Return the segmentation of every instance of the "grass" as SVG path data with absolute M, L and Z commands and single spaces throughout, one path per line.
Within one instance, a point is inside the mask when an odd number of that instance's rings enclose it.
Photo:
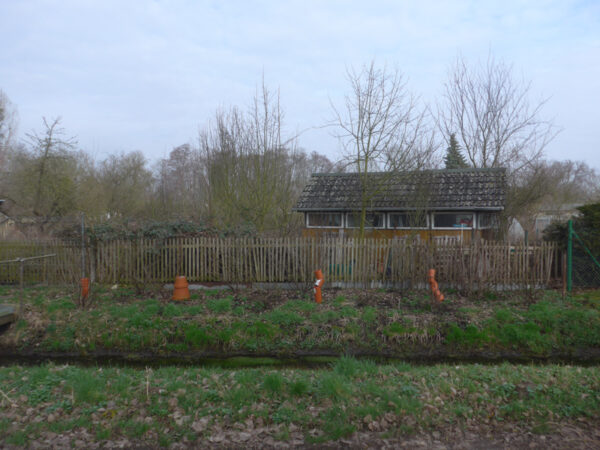
M 437 365 L 421 367 L 404 363 L 380 365 L 343 356 L 328 369 L 237 369 L 165 367 L 154 369 L 110 368 L 87 368 L 49 364 L 37 367 L 10 366 L 0 368 L 0 384 L 16 403 L 10 407 L 5 399 L 0 401 L 0 445 L 28 446 L 49 431 L 62 434 L 87 430 L 88 443 L 127 439 L 130 445 L 168 445 L 185 440 L 198 446 L 209 445 L 209 439 L 227 432 L 230 437 L 241 432 L 252 434 L 257 427 L 279 441 L 302 440 L 307 444 L 335 440 L 358 431 L 376 430 L 388 436 L 403 436 L 419 431 L 435 430 L 450 424 L 461 427 L 470 422 L 501 426 L 513 423 L 536 433 L 547 433 L 549 423 L 584 420 L 593 423 L 600 419 L 600 369 L 596 367 L 499 365 Z M 259 443 L 265 434 L 255 437 Z
M 227 298 L 215 299 L 208 299 L 207 304 L 208 309 L 214 313 L 224 313 L 229 312 L 232 308 L 233 301 L 231 297 L 225 297 Z
M 275 373 L 270 373 L 266 375 L 264 379 L 263 386 L 265 390 L 271 393 L 276 394 L 280 393 L 284 384 L 284 380 L 282 376 L 278 373 L 274 372 Z
M 294 396 L 302 396 L 306 394 L 308 392 L 309 388 L 309 383 L 304 379 L 299 379 L 297 380 L 291 381 L 289 385 L 289 392 Z
M 478 326 L 471 324 L 461 327 L 455 324 L 449 324 L 449 330 L 447 334 L 447 341 L 460 346 L 477 347 L 490 344 L 504 348 L 516 350 L 524 350 L 529 353 L 544 355 L 558 349 L 593 348 L 600 346 L 600 309 L 595 304 L 586 304 L 586 297 L 571 297 L 563 300 L 554 295 L 547 295 L 546 298 L 525 308 L 495 308 L 492 316 Z
M 161 354 L 206 352 L 289 355 L 298 350 L 305 352 L 355 352 L 394 355 L 398 357 L 430 353 L 459 355 L 463 353 L 501 354 L 517 353 L 525 357 L 584 354 L 586 350 L 600 348 L 600 291 L 585 292 L 563 299 L 554 291 L 541 292 L 534 301 L 517 293 L 486 293 L 478 298 L 466 299 L 450 292 L 446 303 L 431 306 L 429 297 L 420 292 L 326 291 L 324 304 L 317 305 L 303 293 L 244 291 L 231 296 L 221 291 L 194 292 L 194 299 L 183 303 L 169 302 L 167 293 L 157 291 L 155 296 L 138 298 L 129 288 L 104 289 L 100 286 L 94 290 L 96 297 L 89 309 L 79 309 L 64 289 L 52 287 L 25 289 L 26 314 L 0 336 L 0 349 L 90 353 L 100 351 L 129 353 L 146 352 Z M 17 289 L 0 287 L 0 303 L 18 303 L 20 294 Z

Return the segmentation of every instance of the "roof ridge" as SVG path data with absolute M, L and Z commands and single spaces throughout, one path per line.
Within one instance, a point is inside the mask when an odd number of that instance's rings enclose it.
M 504 172 L 508 169 L 504 167 L 496 167 L 492 168 L 468 168 L 446 169 L 428 169 L 405 171 L 382 171 L 368 172 L 367 175 L 393 174 L 398 173 L 409 174 L 433 172 L 440 173 L 457 173 L 480 172 Z M 318 172 L 310 174 L 312 176 L 319 177 L 330 176 L 349 177 L 359 175 L 361 174 L 358 172 Z

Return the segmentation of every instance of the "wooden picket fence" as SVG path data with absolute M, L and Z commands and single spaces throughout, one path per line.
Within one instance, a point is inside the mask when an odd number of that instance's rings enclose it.
M 396 285 L 407 287 L 421 287 L 426 280 L 428 268 L 436 268 L 438 281 L 443 285 L 473 289 L 480 288 L 504 289 L 547 285 L 558 273 L 558 250 L 554 244 L 520 245 L 489 241 L 427 243 L 405 239 L 366 239 L 329 237 L 317 238 L 202 238 L 174 238 L 163 240 L 138 239 L 103 242 L 86 248 L 87 273 L 94 281 L 102 283 L 169 283 L 179 274 L 185 275 L 190 282 L 243 283 L 308 283 L 313 281 L 313 270 L 322 269 L 327 281 L 359 286 Z M 25 268 L 25 281 L 29 283 L 57 283 L 74 282 L 81 277 L 81 248 L 79 243 L 59 241 L 41 242 L 0 242 L 0 260 L 54 253 L 56 257 L 29 264 Z M 15 283 L 18 279 L 18 268 L 10 265 L 0 265 L 0 283 Z

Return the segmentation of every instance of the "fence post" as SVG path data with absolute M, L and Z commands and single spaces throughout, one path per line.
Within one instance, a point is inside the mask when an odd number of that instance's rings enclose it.
M 19 271 L 20 281 L 20 291 L 19 312 L 19 316 L 22 316 L 23 312 L 23 308 L 24 286 L 24 260 L 21 258 L 19 258 L 20 267 Z
M 81 229 L 81 278 L 85 278 L 86 269 L 85 264 L 85 217 L 83 211 L 81 214 L 81 225 L 80 223 Z
M 573 227 L 572 220 L 568 220 L 568 230 L 567 253 L 567 291 L 571 293 L 572 287 L 572 246 Z
M 565 252 L 561 252 L 561 268 L 562 286 L 563 292 L 562 291 L 563 300 L 566 296 L 567 290 L 567 282 L 566 284 L 567 278 L 567 256 Z

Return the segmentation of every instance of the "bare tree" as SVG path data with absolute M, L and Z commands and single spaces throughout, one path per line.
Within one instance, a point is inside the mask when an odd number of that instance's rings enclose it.
M 536 221 L 540 216 L 558 216 L 573 210 L 576 206 L 597 201 L 600 197 L 600 177 L 593 168 L 589 167 L 585 162 L 577 161 L 551 161 L 539 160 L 529 165 L 515 176 L 509 191 L 511 201 L 508 205 L 508 214 L 518 219 L 523 228 L 533 234 Z
M 292 167 L 296 152 L 296 135 L 283 135 L 283 114 L 278 93 L 269 92 L 263 81 L 247 113 L 234 106 L 227 111 L 218 111 L 214 121 L 199 133 L 199 146 L 201 157 L 205 164 L 206 214 L 221 225 L 250 225 L 259 232 L 275 230 L 286 232 L 297 215 L 291 214 L 296 186 Z
M 77 181 L 76 177 L 78 164 L 76 153 L 72 151 L 75 141 L 71 138 L 63 138 L 64 130 L 59 126 L 60 118 L 50 121 L 44 120 L 44 131 L 39 134 L 35 131 L 27 135 L 27 139 L 23 145 L 12 145 L 9 162 L 9 169 L 0 178 L 4 183 L 1 195 L 10 200 L 12 215 L 36 215 L 35 226 L 43 234 L 48 224 L 55 223 L 57 217 L 71 213 L 77 209 Z
M 358 173 L 361 184 L 361 207 L 359 221 L 359 236 L 364 236 L 367 209 L 371 200 L 388 180 L 386 176 L 371 177 L 371 172 L 383 170 L 390 176 L 409 170 L 420 169 L 429 163 L 434 150 L 433 134 L 426 125 L 426 110 L 418 107 L 416 98 L 408 92 L 403 74 L 398 70 L 378 69 L 372 61 L 359 70 L 351 69 L 347 70 L 347 79 L 350 85 L 350 93 L 346 96 L 342 107 L 337 107 L 331 102 L 334 117 L 330 125 L 335 126 L 339 131 L 335 133 L 343 148 L 343 157 L 347 165 Z
M 531 102 L 531 83 L 514 78 L 512 67 L 496 59 L 490 54 L 486 62 L 471 66 L 460 56 L 450 69 L 444 92 L 445 101 L 438 106 L 438 127 L 445 136 L 451 136 L 454 132 L 465 153 L 470 165 L 477 168 L 503 167 L 508 169 L 508 189 L 502 229 L 506 231 L 512 220 L 538 201 L 536 190 L 545 183 L 544 171 L 538 163 L 546 146 L 560 132 L 551 120 L 542 119 L 542 111 L 548 99 L 544 98 Z
M 152 173 L 148 168 L 146 159 L 141 151 L 134 151 L 117 155 L 111 155 L 101 162 L 99 170 L 99 177 L 101 189 L 101 196 L 105 204 L 105 213 L 110 218 L 122 218 L 141 217 L 145 216 L 147 206 L 153 182 Z
M 6 163 L 6 160 L 8 152 L 16 131 L 17 121 L 17 114 L 16 109 L 4 92 L 0 89 L 0 172 Z
M 199 152 L 189 144 L 184 144 L 173 148 L 168 157 L 159 161 L 155 171 L 157 183 L 156 189 L 159 206 L 154 213 L 162 215 L 166 218 L 178 217 L 187 219 L 196 218 L 202 212 L 204 203 L 204 191 L 202 184 L 204 167 Z
M 93 155 L 82 150 L 75 153 L 74 156 L 77 162 L 77 167 L 75 177 L 77 200 L 77 211 L 85 212 L 86 221 L 91 222 L 99 221 L 106 218 L 106 199 L 103 193 L 102 183 L 100 171 L 100 164 L 94 159 Z
M 548 99 L 544 99 L 530 103 L 531 83 L 517 80 L 513 75 L 512 67 L 494 58 L 490 54 L 486 63 L 473 67 L 469 66 L 463 58 L 459 57 L 450 69 L 444 92 L 445 102 L 438 106 L 438 124 L 444 136 L 451 136 L 454 132 L 471 165 L 478 168 L 505 167 L 512 173 L 517 172 L 541 157 L 544 149 L 559 131 L 550 120 L 541 119 L 541 113 Z
M 37 162 L 35 172 L 35 192 L 33 202 L 33 213 L 36 215 L 42 215 L 43 197 L 44 190 L 48 190 L 48 184 L 56 182 L 55 175 L 50 170 L 54 163 L 64 160 L 68 157 L 68 153 L 75 148 L 76 142 L 74 137 L 64 138 L 65 132 L 60 126 L 61 117 L 48 121 L 44 116 L 43 121 L 45 128 L 44 134 L 40 135 L 35 132 L 26 134 L 32 149 L 37 158 Z

